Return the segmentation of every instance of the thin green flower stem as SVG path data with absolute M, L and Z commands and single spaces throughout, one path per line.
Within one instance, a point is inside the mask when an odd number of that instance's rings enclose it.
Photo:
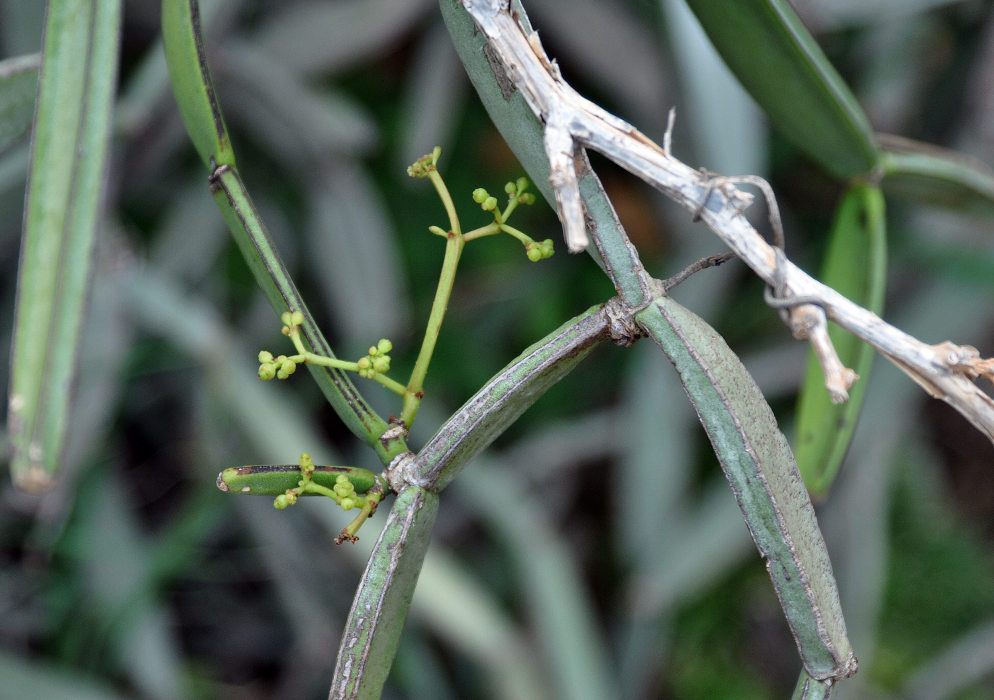
M 322 355 L 317 355 L 305 349 L 303 342 L 300 338 L 300 331 L 291 331 L 289 336 L 298 354 L 288 358 L 298 364 L 318 365 L 322 367 L 332 367 L 350 372 L 359 372 L 359 363 L 340 360 L 336 357 L 326 357 Z M 394 393 L 403 396 L 407 393 L 407 387 L 397 381 L 378 372 L 369 378 L 381 384 Z
M 406 397 L 407 389 L 403 384 L 380 373 L 376 373 L 370 378 L 391 391 L 399 395 Z
M 533 239 L 514 227 L 509 226 L 503 223 L 500 228 L 505 232 L 517 239 L 522 243 L 526 245 L 530 243 L 534 243 Z
M 305 351 L 287 358 L 299 365 L 304 363 L 356 372 L 359 368 L 357 363 L 319 355 Z
M 447 213 L 450 224 L 450 229 L 459 236 L 461 236 L 461 228 L 453 201 L 449 192 L 441 176 L 436 169 L 431 169 L 428 174 L 429 179 L 435 188 L 440 199 Z
M 367 501 L 361 508 L 359 514 L 355 517 L 351 523 L 344 528 L 344 532 L 350 536 L 354 537 L 359 529 L 372 514 L 379 502 Z
M 314 493 L 326 496 L 337 502 L 341 501 L 340 500 L 333 490 L 329 488 L 316 483 L 312 481 L 308 481 L 303 487 L 304 491 L 307 492 Z
M 447 234 L 445 254 L 437 288 L 421 348 L 403 397 L 403 404 L 400 419 L 405 426 L 410 427 L 418 411 L 423 394 L 424 382 L 452 291 L 457 267 L 465 242 L 461 230 L 461 226 L 450 194 L 441 176 L 436 169 L 431 169 L 428 175 L 448 215 L 451 230 Z
M 405 392 L 400 419 L 405 426 L 410 427 L 418 411 L 423 394 L 423 387 L 429 364 L 438 338 L 453 286 L 459 259 L 465 242 L 458 228 L 458 222 L 453 215 L 450 220 L 456 220 L 453 230 L 447 237 L 445 254 L 436 292 L 421 348 Z
M 520 202 L 520 196 L 514 196 L 509 199 L 508 204 L 504 211 L 500 214 L 499 219 L 501 223 L 505 222 L 517 207 Z
M 289 336 L 299 354 L 288 358 L 299 364 L 305 363 L 355 372 L 359 371 L 358 362 L 351 362 L 315 354 L 305 349 L 301 339 L 299 329 L 289 332 Z M 407 391 L 407 387 L 381 373 L 377 373 L 370 378 L 398 395 L 404 396 Z
M 462 235 L 464 242 L 466 242 L 487 236 L 494 235 L 500 233 L 502 229 L 502 225 L 495 221 L 488 225 L 478 228 L 466 233 Z

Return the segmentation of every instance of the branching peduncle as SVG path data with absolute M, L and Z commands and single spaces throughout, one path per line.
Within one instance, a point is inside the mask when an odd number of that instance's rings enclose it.
M 259 353 L 259 377 L 264 380 L 285 379 L 294 373 L 298 364 L 306 363 L 356 372 L 362 377 L 374 380 L 403 398 L 400 423 L 409 429 L 416 416 L 424 393 L 424 384 L 454 285 L 456 272 L 463 247 L 468 241 L 504 232 L 521 242 L 530 261 L 538 261 L 552 256 L 554 251 L 551 238 L 538 242 L 506 222 L 519 205 L 535 203 L 535 195 L 526 191 L 530 183 L 526 177 L 505 184 L 504 190 L 508 197 L 507 205 L 501 210 L 496 199 L 481 187 L 472 192 L 473 200 L 493 216 L 493 222 L 464 233 L 451 195 L 436 165 L 442 150 L 437 146 L 431 154 L 422 157 L 408 168 L 408 174 L 415 178 L 427 178 L 435 189 L 448 217 L 449 230 L 430 225 L 429 231 L 446 239 L 446 247 L 438 283 L 421 346 L 410 377 L 406 385 L 388 377 L 392 344 L 388 339 L 381 339 L 375 346 L 371 346 L 367 355 L 354 362 L 318 355 L 307 350 L 302 340 L 300 327 L 304 320 L 302 312 L 293 311 L 282 313 L 283 335 L 288 335 L 298 354 L 275 356 L 266 350 Z

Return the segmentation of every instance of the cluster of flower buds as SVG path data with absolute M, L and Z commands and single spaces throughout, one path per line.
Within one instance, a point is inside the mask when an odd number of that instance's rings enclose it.
M 342 509 L 348 511 L 359 505 L 358 501 L 363 500 L 356 497 L 354 484 L 343 474 L 337 476 L 335 484 L 332 490 L 337 497 L 338 503 Z
M 293 360 L 284 355 L 274 357 L 271 352 L 265 351 L 261 351 L 258 355 L 258 360 L 260 364 L 258 371 L 259 378 L 263 380 L 269 380 L 276 378 L 283 380 L 287 378 L 294 373 L 297 367 L 297 363 Z
M 551 257 L 554 253 L 554 245 L 552 239 L 546 239 L 540 242 L 532 242 L 525 245 L 526 255 L 530 261 L 535 262 Z
M 428 177 L 430 172 L 436 170 L 436 165 L 441 153 L 441 148 L 436 146 L 431 154 L 428 154 L 420 158 L 407 168 L 407 174 L 413 178 L 423 178 Z
M 366 357 L 361 358 L 357 363 L 358 367 L 358 373 L 361 377 L 368 378 L 372 378 L 378 373 L 383 374 L 390 370 L 390 358 L 389 353 L 392 349 L 392 342 L 385 338 L 379 340 L 376 346 L 371 346 Z
M 511 198 L 516 198 L 523 204 L 530 205 L 535 202 L 535 195 L 526 191 L 530 183 L 527 177 L 521 176 L 514 182 L 506 182 L 504 190 Z

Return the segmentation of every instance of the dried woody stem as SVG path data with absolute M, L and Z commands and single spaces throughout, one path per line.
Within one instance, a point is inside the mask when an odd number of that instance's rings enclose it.
M 810 339 L 826 374 L 826 386 L 835 400 L 844 400 L 856 375 L 841 365 L 825 331 L 829 319 L 880 351 L 931 395 L 947 401 L 994 442 L 994 401 L 972 382 L 979 377 L 994 379 L 994 360 L 981 359 L 976 348 L 945 342 L 930 346 L 905 333 L 803 272 L 784 256 L 781 248 L 769 245 L 742 214 L 754 198 L 734 186 L 734 181 L 758 184 L 754 179 L 716 177 L 696 170 L 678 160 L 632 126 L 576 93 L 562 78 L 557 65 L 547 57 L 536 32 L 526 35 L 504 0 L 463 0 L 463 5 L 475 21 L 510 80 L 545 127 L 544 145 L 551 169 L 550 177 L 569 249 L 574 252 L 584 250 L 588 241 L 574 158 L 583 148 L 592 148 L 650 184 L 700 218 L 774 291 L 766 296 L 773 306 L 788 309 L 789 323 L 796 336 Z

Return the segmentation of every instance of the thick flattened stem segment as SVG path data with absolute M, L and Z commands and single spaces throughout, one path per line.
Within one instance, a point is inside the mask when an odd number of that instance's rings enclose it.
M 571 371 L 602 341 L 610 336 L 610 319 L 605 305 L 597 305 L 564 324 L 541 340 L 527 348 L 465 403 L 438 431 L 419 453 L 414 464 L 417 481 L 439 491 L 443 490 L 466 465 L 504 431 L 547 390 Z
M 796 686 L 790 700 L 829 700 L 833 695 L 835 684 L 832 680 L 824 681 L 820 681 L 812 678 L 806 671 L 802 669 Z
M 230 141 L 213 85 L 207 59 L 204 39 L 200 24 L 199 3 L 195 0 L 162 0 L 162 30 L 164 46 L 172 88 L 186 128 L 200 157 L 209 168 L 224 165 L 235 166 L 235 161 Z
M 277 496 L 297 487 L 304 477 L 300 465 L 252 465 L 228 468 L 219 473 L 217 483 L 219 490 L 229 493 Z M 346 476 L 352 484 L 357 494 L 363 494 L 370 490 L 377 482 L 374 474 L 365 469 L 342 466 L 332 466 L 316 465 L 311 475 L 311 480 L 318 485 L 328 488 L 334 488 L 340 475 Z
M 327 357 L 335 357 L 330 347 L 318 328 L 283 263 L 234 165 L 234 155 L 208 69 L 197 0 L 163 0 L 162 15 L 164 45 L 172 86 L 184 123 L 199 154 L 210 170 L 209 182 L 215 199 L 239 247 L 257 282 L 278 314 L 290 310 L 305 313 L 304 340 L 309 350 Z M 346 375 L 340 370 L 309 366 L 311 373 L 340 418 L 353 433 L 374 447 L 385 465 L 398 453 L 407 450 L 402 439 L 387 441 L 380 439 L 388 428 L 386 422 L 373 412 Z
M 214 197 L 237 243 L 257 282 L 276 311 L 296 310 L 304 313 L 303 336 L 305 346 L 313 352 L 328 357 L 334 357 L 333 351 L 316 324 L 273 243 L 265 226 L 236 170 L 223 165 L 211 176 L 211 186 Z M 312 375 L 331 405 L 347 427 L 358 437 L 374 447 L 384 463 L 388 463 L 403 444 L 402 439 L 388 444 L 379 438 L 389 429 L 386 422 L 374 413 L 346 374 L 341 370 L 308 365 Z
M 758 387 L 721 336 L 704 321 L 668 297 L 661 297 L 635 316 L 637 323 L 653 338 L 674 365 L 717 454 L 754 541 L 765 561 L 807 673 L 818 680 L 844 678 L 855 672 L 857 663 L 849 642 L 828 554 L 810 501 L 787 442 Z
M 379 698 L 390 670 L 418 577 L 429 545 L 431 529 L 438 510 L 438 495 L 422 488 L 411 486 L 401 491 L 394 502 L 387 521 L 373 550 L 355 596 L 341 644 L 328 700 L 351 700 Z

